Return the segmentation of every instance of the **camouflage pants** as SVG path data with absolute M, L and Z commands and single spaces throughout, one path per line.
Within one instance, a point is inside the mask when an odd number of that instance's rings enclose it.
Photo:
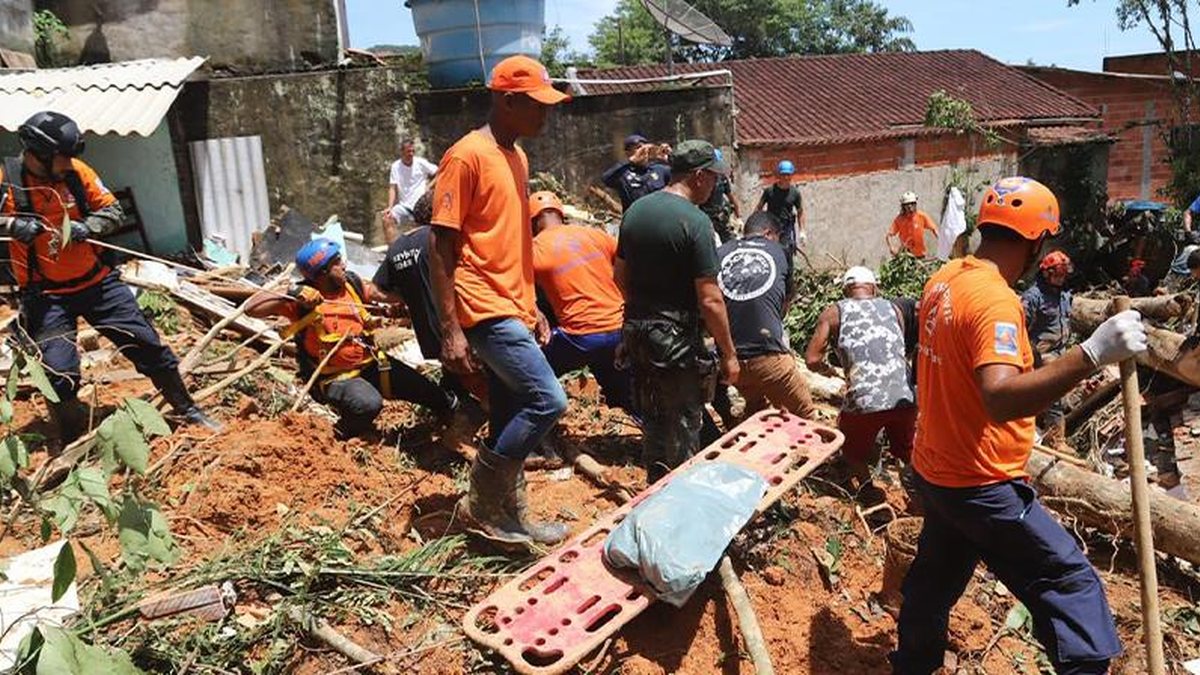
M 675 368 L 640 367 L 634 366 L 634 403 L 642 419 L 643 441 L 642 461 L 647 470 L 648 482 L 653 483 L 692 456 L 700 449 L 700 433 L 704 418 L 704 405 L 711 396 L 711 386 L 706 388 L 706 378 L 699 367 Z

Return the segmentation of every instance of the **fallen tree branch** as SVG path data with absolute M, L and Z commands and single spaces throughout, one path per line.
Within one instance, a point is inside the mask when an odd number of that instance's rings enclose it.
M 322 371 L 334 355 L 339 349 L 350 335 L 349 333 L 344 333 L 335 344 L 325 355 L 317 365 L 314 371 L 305 384 L 290 409 L 292 412 L 296 412 L 301 406 L 305 398 L 320 377 Z
M 1133 525 L 1129 511 L 1131 496 L 1128 486 L 1116 480 L 1061 462 L 1042 452 L 1036 451 L 1031 454 L 1027 467 L 1033 484 L 1042 494 L 1048 504 L 1058 502 L 1072 507 L 1064 510 L 1085 525 L 1125 538 L 1131 538 Z M 1157 550 L 1193 564 L 1200 564 L 1200 507 L 1169 496 L 1157 490 L 1152 490 L 1150 496 L 1152 529 Z
M 740 629 L 755 668 L 757 675 L 774 675 L 773 665 L 758 621 L 748 594 L 738 578 L 728 556 L 723 556 L 718 567 L 723 587 L 736 612 Z
M 195 394 L 193 398 L 198 403 L 221 391 L 237 380 L 267 363 L 273 355 L 288 342 L 280 341 L 272 345 L 256 359 L 245 367 Z
M 205 349 L 220 333 L 224 329 L 243 315 L 247 310 L 250 298 L 246 298 L 231 314 L 224 317 L 211 327 L 209 331 L 196 343 L 180 363 L 179 370 L 181 376 L 186 376 L 196 364 Z M 291 272 L 295 264 L 290 262 L 280 274 L 263 286 L 263 290 L 270 290 L 290 279 Z
M 1089 335 L 1097 326 L 1114 313 L 1112 300 L 1107 298 L 1091 298 L 1075 296 L 1072 300 L 1070 319 L 1073 331 L 1082 335 Z M 1132 298 L 1132 308 L 1140 312 L 1144 318 L 1161 321 L 1183 316 L 1190 308 L 1194 300 L 1190 294 L 1180 293 L 1171 295 Z
M 383 661 L 384 657 L 352 641 L 339 633 L 323 619 L 316 617 L 299 607 L 293 607 L 287 610 L 287 617 L 297 624 L 315 639 L 336 651 L 359 665 L 375 664 Z

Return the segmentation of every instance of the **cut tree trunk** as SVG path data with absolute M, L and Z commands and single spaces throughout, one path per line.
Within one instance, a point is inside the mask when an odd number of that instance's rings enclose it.
M 1183 316 L 1192 305 L 1193 299 L 1190 294 L 1181 293 L 1173 295 L 1132 298 L 1132 308 L 1140 312 L 1144 318 L 1162 321 Z M 1089 335 L 1101 323 L 1112 314 L 1112 303 L 1111 299 L 1074 297 L 1072 303 L 1070 320 L 1073 330 L 1080 335 Z
M 1186 345 L 1187 337 L 1174 331 L 1147 325 L 1148 350 L 1136 358 L 1139 364 L 1156 370 L 1192 386 L 1200 387 L 1200 352 L 1195 345 Z M 1071 322 L 1072 328 L 1078 335 L 1087 336 L 1110 315 L 1110 302 L 1106 300 L 1076 298 L 1072 303 Z M 1190 305 L 1192 299 L 1185 294 L 1134 299 L 1133 306 L 1149 318 L 1161 318 L 1181 315 Z
M 1131 539 L 1133 531 L 1130 488 L 1126 484 L 1062 462 L 1055 462 L 1053 457 L 1034 451 L 1028 463 L 1028 470 L 1046 505 L 1060 513 L 1078 518 L 1082 524 Z M 1156 550 L 1179 558 L 1195 565 L 1200 563 L 1200 507 L 1171 497 L 1154 489 L 1151 493 L 1151 522 Z

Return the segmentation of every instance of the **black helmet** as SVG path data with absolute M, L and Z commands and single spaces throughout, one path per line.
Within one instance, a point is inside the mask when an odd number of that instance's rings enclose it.
M 58 154 L 68 157 L 75 157 L 81 155 L 84 149 L 84 142 L 78 126 L 72 119 L 63 114 L 51 111 L 43 111 L 35 114 L 19 127 L 18 132 L 23 147 L 44 161 Z

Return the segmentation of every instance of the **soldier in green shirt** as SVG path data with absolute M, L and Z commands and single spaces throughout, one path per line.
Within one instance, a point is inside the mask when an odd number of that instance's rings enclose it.
M 722 292 L 717 283 L 718 263 L 711 222 L 697 206 L 708 199 L 719 177 L 729 170 L 719 151 L 706 141 L 691 140 L 678 144 L 671 157 L 672 182 L 662 190 L 639 199 L 625 212 L 620 231 L 614 274 L 626 297 L 621 356 L 633 370 L 634 404 L 643 420 L 643 458 L 651 484 L 690 457 L 699 449 L 704 404 L 711 398 L 718 370 L 723 381 L 735 385 L 740 369 L 729 328 Z M 715 362 L 703 343 L 702 323 L 714 337 L 721 356 Z

